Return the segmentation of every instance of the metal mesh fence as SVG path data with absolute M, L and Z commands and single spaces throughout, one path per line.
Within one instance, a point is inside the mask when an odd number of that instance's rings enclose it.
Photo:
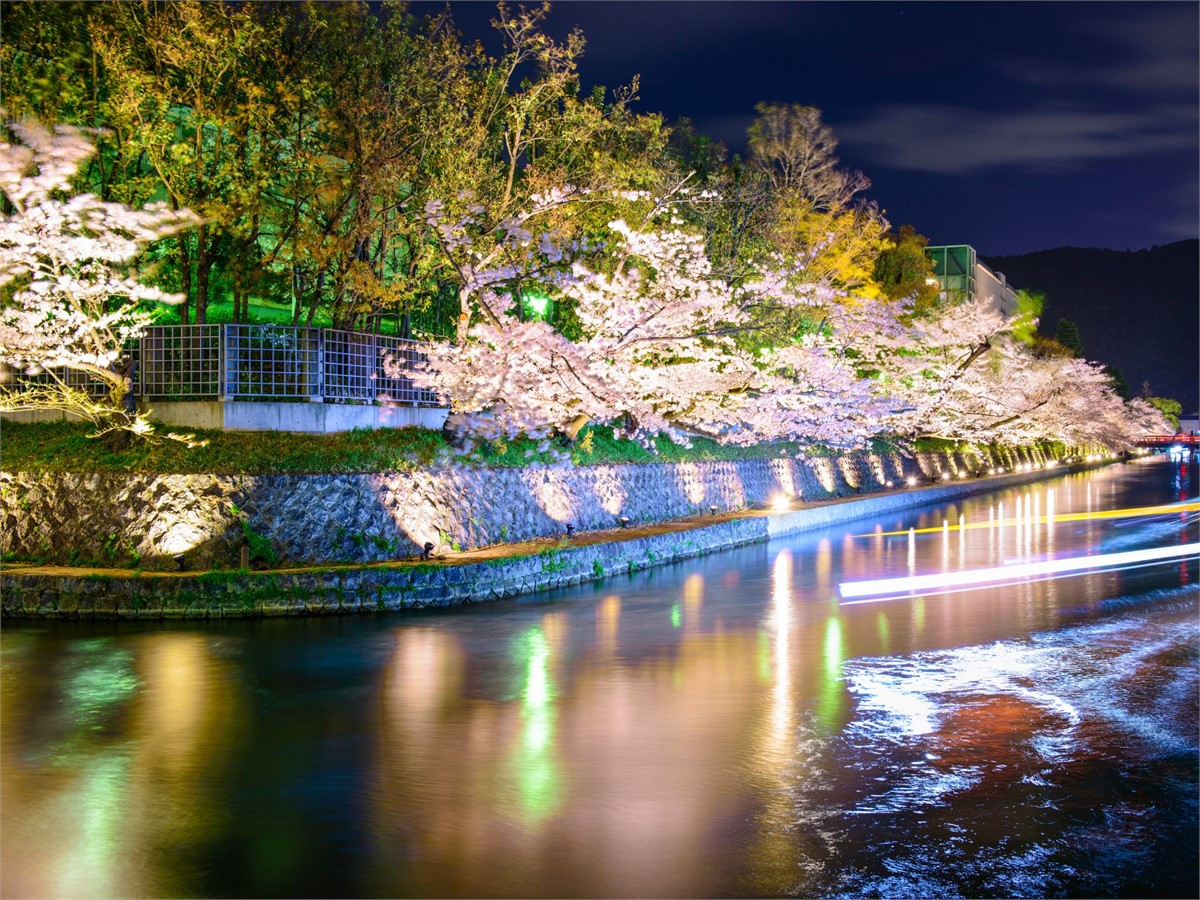
M 324 330 L 324 395 L 327 400 L 341 400 L 373 402 L 376 398 L 376 339 L 374 335 L 346 331 Z
M 224 329 L 225 375 L 225 395 L 231 398 L 321 399 L 320 330 L 313 328 L 254 325 L 225 325 Z
M 93 399 L 98 400 L 110 396 L 112 386 L 107 382 L 83 371 L 60 368 L 53 369 L 52 373 L 42 372 L 31 374 L 14 370 L 6 366 L 6 380 L 10 380 L 14 388 L 18 390 L 23 386 L 47 385 L 57 381 L 63 382 L 67 387 L 84 392 Z M 123 356 L 134 360 L 136 377 L 140 352 L 138 345 L 134 344 L 125 348 Z M 120 362 L 113 366 L 114 371 L 120 371 Z
M 437 396 L 431 391 L 415 386 L 407 373 L 412 372 L 417 363 L 424 361 L 425 357 L 418 342 L 380 336 L 377 340 L 379 350 L 377 390 L 377 401 L 410 405 L 438 405 Z
M 155 326 L 147 329 L 141 340 L 140 391 L 143 396 L 158 399 L 214 399 L 221 395 L 221 325 L 182 325 L 178 326 Z
M 254 399 L 354 402 L 437 406 L 439 398 L 431 391 L 415 387 L 408 374 L 424 357 L 421 343 L 392 337 L 339 330 L 263 325 L 183 325 L 149 327 L 139 342 L 125 352 L 135 360 L 135 394 L 154 400 Z M 80 372 L 62 371 L 55 374 L 97 398 L 108 395 L 109 385 Z M 9 372 L 16 385 L 50 381 L 49 374 L 29 375 Z

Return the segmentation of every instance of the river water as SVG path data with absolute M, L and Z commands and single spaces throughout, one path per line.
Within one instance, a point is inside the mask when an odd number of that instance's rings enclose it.
M 200 623 L 6 622 L 1 639 L 0 894 L 14 897 L 552 897 L 869 896 L 873 897 L 1198 896 L 1198 724 L 1200 652 L 1196 556 L 1060 578 L 1029 576 L 1001 585 L 848 605 L 839 602 L 839 583 L 1194 543 L 1200 538 L 1196 513 L 1095 515 L 1195 497 L 1195 471 L 1160 457 L 751 547 L 513 603 L 414 615 Z

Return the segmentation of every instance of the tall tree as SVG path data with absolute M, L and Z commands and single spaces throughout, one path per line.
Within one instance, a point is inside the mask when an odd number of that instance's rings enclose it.
M 256 62 L 275 39 L 250 4 L 237 6 L 188 0 L 162 4 L 143 0 L 115 5 L 113 16 L 93 24 L 92 36 L 107 71 L 111 120 L 124 139 L 124 155 L 139 158 L 174 209 L 189 207 L 205 218 L 197 230 L 177 237 L 181 285 L 186 298 L 181 317 L 188 321 L 188 303 L 193 301 L 195 322 L 205 323 L 214 264 L 229 255 L 233 240 L 260 204 L 264 182 L 270 179 L 262 169 L 273 160 L 262 137 L 278 107 L 268 87 L 255 81 Z
M 935 277 L 932 263 L 925 251 L 929 240 L 911 225 L 902 225 L 899 229 L 885 236 L 882 249 L 876 261 L 873 276 L 883 296 L 895 300 L 909 297 L 913 298 L 913 312 L 919 315 L 931 309 L 938 301 L 940 286 Z
M 1058 344 L 1068 349 L 1077 357 L 1083 357 L 1083 349 L 1081 337 L 1076 322 L 1066 318 L 1059 318 L 1056 326 L 1055 339 Z

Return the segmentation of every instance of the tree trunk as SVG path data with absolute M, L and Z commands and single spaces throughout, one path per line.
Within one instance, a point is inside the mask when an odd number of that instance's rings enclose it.
M 208 298 L 209 277 L 212 264 L 212 259 L 198 261 L 197 269 L 196 310 L 195 320 L 197 324 L 205 324 Z
M 176 239 L 179 252 L 181 281 L 181 291 L 184 298 L 180 310 L 180 322 L 185 325 L 189 324 L 189 307 L 191 291 L 191 257 L 188 235 L 181 234 Z
M 297 327 L 303 307 L 304 278 L 302 272 L 298 268 L 293 266 L 292 273 L 292 304 L 293 304 L 291 325 Z
M 315 313 L 319 304 L 323 290 L 323 285 L 326 273 L 322 272 L 318 274 L 313 298 L 309 308 L 305 324 L 306 327 L 311 327 L 314 320 Z

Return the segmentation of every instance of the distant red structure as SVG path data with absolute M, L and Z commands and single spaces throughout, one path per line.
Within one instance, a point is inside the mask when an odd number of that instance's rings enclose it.
M 1200 437 L 1194 434 L 1181 434 L 1171 435 L 1155 435 L 1138 439 L 1135 443 L 1145 447 L 1162 447 L 1177 444 L 1194 446 L 1200 446 Z

